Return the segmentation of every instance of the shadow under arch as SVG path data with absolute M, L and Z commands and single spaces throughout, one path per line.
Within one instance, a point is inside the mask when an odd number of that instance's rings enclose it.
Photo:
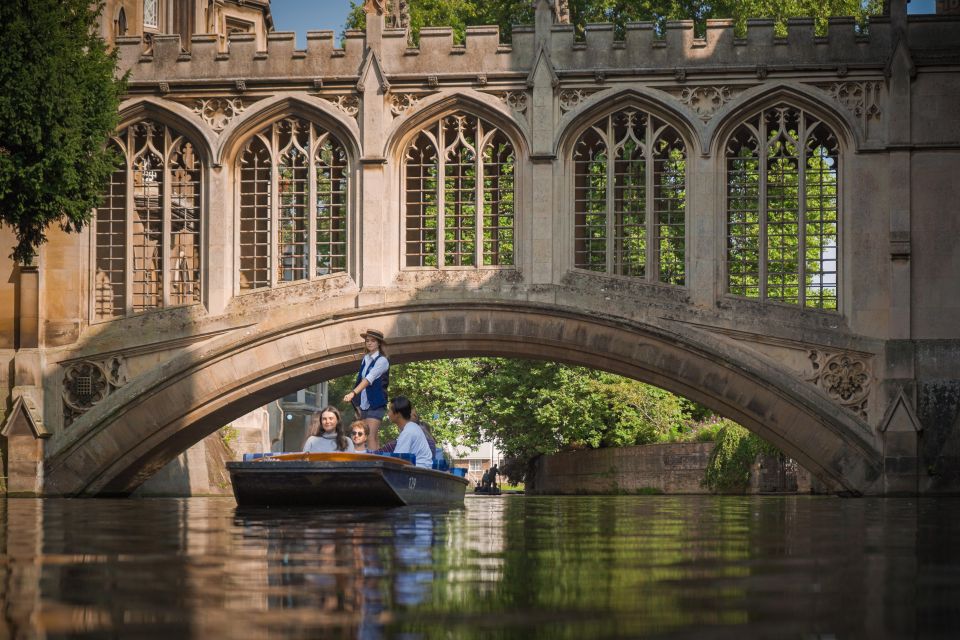
M 580 135 L 597 119 L 627 107 L 633 107 L 646 111 L 660 119 L 677 130 L 689 146 L 688 157 L 700 154 L 704 147 L 701 129 L 685 110 L 676 106 L 669 94 L 641 87 L 632 87 L 619 89 L 610 89 L 598 92 L 588 97 L 576 108 L 565 114 L 558 123 L 557 128 L 558 133 L 554 141 L 554 151 L 560 158 L 567 158 Z
M 420 129 L 447 113 L 457 110 L 463 110 L 488 120 L 505 131 L 521 157 L 526 157 L 530 155 L 529 131 L 524 123 L 520 122 L 506 106 L 494 97 L 471 89 L 462 89 L 454 92 L 432 95 L 420 101 L 414 109 L 410 109 L 395 120 L 392 128 L 387 135 L 382 149 L 383 157 L 389 158 L 399 158 L 404 145 Z
M 768 108 L 780 103 L 785 103 L 802 109 L 822 119 L 837 136 L 841 146 L 841 152 L 854 152 L 860 149 L 864 143 L 861 132 L 851 113 L 830 99 L 828 94 L 819 89 L 798 83 L 778 83 L 748 89 L 718 111 L 707 126 L 705 137 L 707 144 L 705 148 L 710 155 L 719 158 L 723 156 L 723 145 L 736 128 L 748 118 Z
M 269 124 L 288 116 L 298 116 L 311 121 L 327 129 L 344 145 L 350 158 L 351 167 L 355 170 L 361 157 L 360 132 L 356 121 L 348 117 L 327 101 L 303 92 L 295 92 L 269 98 L 256 102 L 247 109 L 221 133 L 221 142 L 215 152 L 215 160 L 218 164 L 233 163 L 242 146 L 251 135 Z
M 181 132 L 193 143 L 194 149 L 198 152 L 205 167 L 209 168 L 213 164 L 215 143 L 206 129 L 198 125 L 195 120 L 195 114 L 185 106 L 178 103 L 167 101 L 163 101 L 148 96 L 124 101 L 119 108 L 119 124 L 116 131 L 120 131 L 143 120 L 153 120 L 171 127 Z
M 359 333 L 372 325 L 390 335 L 392 361 L 400 363 L 412 360 L 476 356 L 494 356 L 548 359 L 605 370 L 653 384 L 703 403 L 774 443 L 836 491 L 853 494 L 881 493 L 881 458 L 875 441 L 864 424 L 842 411 L 821 392 L 752 351 L 693 328 L 655 325 L 541 304 L 438 302 L 432 304 L 380 306 L 299 321 L 279 328 L 222 336 L 133 380 L 79 418 L 55 445 L 45 464 L 45 494 L 87 496 L 127 494 L 182 451 L 235 418 L 282 395 L 320 380 L 352 372 L 359 357 Z

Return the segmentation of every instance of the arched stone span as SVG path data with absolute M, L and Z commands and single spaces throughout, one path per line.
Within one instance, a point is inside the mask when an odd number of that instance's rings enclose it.
M 294 323 L 275 330 L 246 332 L 242 337 L 225 336 L 179 356 L 127 385 L 79 419 L 46 462 L 46 488 L 49 495 L 107 495 L 128 493 L 179 453 L 241 414 L 311 382 L 353 371 L 358 356 L 360 331 L 369 326 L 382 328 L 389 337 L 393 362 L 477 355 L 544 358 L 602 369 L 648 382 L 684 395 L 730 417 L 779 446 L 836 491 L 860 494 L 881 493 L 881 462 L 877 446 L 865 425 L 841 411 L 822 393 L 789 376 L 758 354 L 697 330 L 634 322 L 527 303 L 434 304 L 381 307 Z

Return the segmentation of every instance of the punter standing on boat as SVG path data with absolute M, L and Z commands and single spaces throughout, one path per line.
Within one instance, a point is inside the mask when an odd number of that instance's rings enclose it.
M 328 406 L 321 411 L 311 415 L 307 438 L 304 445 L 303 451 L 307 453 L 327 453 L 341 451 L 354 452 L 355 448 L 353 443 L 344 430 L 339 410 L 332 406 Z
M 358 418 L 363 419 L 368 427 L 368 449 L 374 450 L 379 447 L 378 433 L 383 418 L 386 412 L 389 377 L 389 362 L 384 351 L 385 340 L 382 332 L 370 329 L 360 335 L 364 339 L 365 353 L 353 389 L 344 396 L 343 401 L 354 405 Z

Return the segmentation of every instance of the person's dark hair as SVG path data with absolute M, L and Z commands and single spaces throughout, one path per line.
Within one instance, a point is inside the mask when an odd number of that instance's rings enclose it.
M 393 409 L 393 411 L 399 414 L 406 420 L 411 420 L 412 406 L 409 400 L 404 396 L 397 396 L 391 400 L 390 404 Z

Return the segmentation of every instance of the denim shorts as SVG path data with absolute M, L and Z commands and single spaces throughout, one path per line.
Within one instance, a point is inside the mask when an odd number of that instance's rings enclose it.
M 359 419 L 371 419 L 382 420 L 386 413 L 386 407 L 381 407 L 377 408 L 373 408 L 366 410 L 359 409 Z

